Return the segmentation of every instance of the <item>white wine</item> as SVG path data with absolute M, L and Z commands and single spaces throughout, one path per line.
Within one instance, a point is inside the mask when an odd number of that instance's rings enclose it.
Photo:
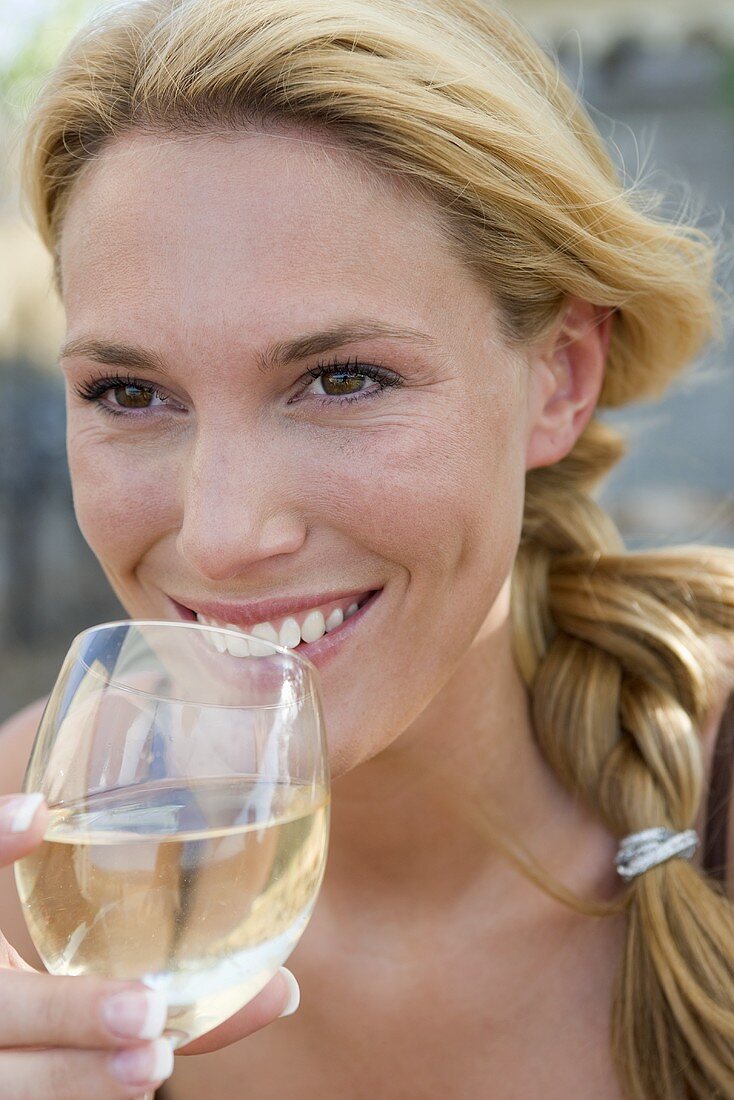
M 178 1044 L 212 1029 L 257 995 L 287 958 L 310 919 L 324 871 L 328 839 L 329 793 L 313 784 L 270 782 L 250 775 L 207 779 L 151 781 L 137 786 L 94 794 L 53 811 L 43 843 L 15 866 L 17 883 L 31 936 L 51 973 L 137 979 L 165 993 L 169 1005 L 168 1032 Z

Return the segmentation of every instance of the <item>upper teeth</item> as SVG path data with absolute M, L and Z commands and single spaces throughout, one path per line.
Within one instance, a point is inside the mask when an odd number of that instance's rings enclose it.
M 231 655 L 239 657 L 254 656 L 267 656 L 274 652 L 269 642 L 290 649 L 296 648 L 302 641 L 308 644 L 317 641 L 326 633 L 334 630 L 359 609 L 358 602 L 353 602 L 344 610 L 340 607 L 334 608 L 326 619 L 320 609 L 308 610 L 297 617 L 289 616 L 283 621 L 278 631 L 269 620 L 247 629 L 248 634 L 262 640 L 258 642 L 244 637 L 234 637 L 230 634 L 211 634 L 210 641 L 219 652 L 228 651 Z M 202 624 L 230 631 L 242 631 L 240 627 L 197 613 L 196 618 Z

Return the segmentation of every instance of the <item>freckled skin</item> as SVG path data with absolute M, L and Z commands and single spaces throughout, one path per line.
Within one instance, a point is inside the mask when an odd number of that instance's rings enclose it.
M 338 773 L 374 755 L 400 735 L 448 676 L 479 630 L 510 571 L 519 535 L 527 441 L 528 366 L 500 340 L 491 298 L 450 255 L 427 210 L 392 184 L 377 186 L 345 153 L 288 135 L 253 135 L 165 139 L 134 135 L 108 149 L 77 186 L 64 227 L 61 260 L 69 338 L 87 335 L 143 345 L 164 360 L 170 378 L 155 380 L 188 410 L 184 416 L 153 409 L 145 422 L 110 418 L 74 395 L 73 383 L 114 371 L 76 356 L 62 362 L 69 384 L 69 452 L 78 520 L 124 606 L 135 617 L 167 615 L 162 591 L 181 596 L 238 598 L 344 586 L 386 587 L 372 628 L 390 622 L 378 654 L 368 630 L 324 677 L 333 766 Z M 313 360 L 263 374 L 256 356 L 270 342 L 351 318 L 376 318 L 431 334 L 436 350 L 382 337 L 324 356 L 380 363 L 404 377 L 404 386 L 346 406 L 322 407 L 306 393 L 299 404 L 286 404 Z

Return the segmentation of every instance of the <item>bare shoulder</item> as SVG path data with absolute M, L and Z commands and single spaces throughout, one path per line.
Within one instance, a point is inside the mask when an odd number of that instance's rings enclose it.
M 0 796 L 18 792 L 21 788 L 25 770 L 37 729 L 47 700 L 41 699 L 31 704 L 0 725 Z M 29 937 L 16 892 L 12 867 L 1 867 L 0 872 L 0 929 L 10 942 L 31 965 L 43 968 Z
M 37 729 L 46 704 L 46 697 L 32 703 L 0 725 L 0 796 L 20 790 L 26 765 Z

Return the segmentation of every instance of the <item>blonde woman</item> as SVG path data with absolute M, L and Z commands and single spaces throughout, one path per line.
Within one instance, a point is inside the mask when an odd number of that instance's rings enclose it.
M 297 1013 L 282 974 L 244 1011 L 178 1058 L 166 1098 L 493 1100 L 704 1100 L 734 1096 L 734 941 L 726 823 L 733 749 L 723 716 L 734 677 L 734 556 L 708 547 L 630 554 L 591 492 L 622 452 L 596 411 L 659 393 L 717 330 L 713 243 L 691 226 L 665 223 L 647 196 L 623 187 L 589 118 L 552 63 L 507 13 L 475 0 L 147 0 L 105 13 L 72 43 L 38 104 L 28 130 L 27 183 L 41 234 L 53 254 L 69 327 L 59 361 L 68 386 L 69 454 L 79 524 L 131 617 L 207 617 L 245 627 L 296 620 L 301 648 L 321 669 L 335 786 L 329 868 L 314 920 L 289 962 L 303 993 Z M 7 937 L 0 987 L 0 1070 L 4 1100 L 131 1098 L 170 1074 L 159 1019 L 138 988 L 36 974 L 16 954 L 32 961 L 8 880 L 0 923 Z M 39 842 L 45 810 L 14 799 L 39 715 L 38 706 L 13 720 L 0 742 L 6 865 Z

